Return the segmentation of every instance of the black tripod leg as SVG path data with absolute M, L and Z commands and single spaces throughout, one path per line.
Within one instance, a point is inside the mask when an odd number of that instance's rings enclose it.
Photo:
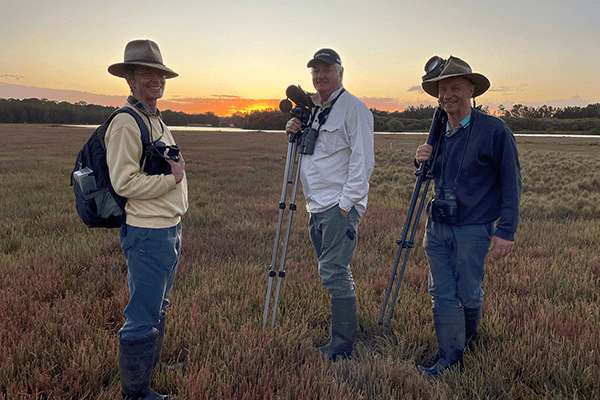
M 411 234 L 409 239 L 405 246 L 406 250 L 403 262 L 394 293 L 390 306 L 387 319 L 385 323 L 385 327 L 389 327 L 393 313 L 397 300 L 399 290 L 403 276 L 408 260 L 411 249 L 414 248 L 414 239 L 418 226 L 418 222 L 424 206 L 430 182 L 431 180 L 427 179 L 419 204 L 412 227 Z
M 390 307 L 385 326 L 389 326 L 395 303 L 410 251 L 414 246 L 414 238 L 425 201 L 431 179 L 433 179 L 433 171 L 441 145 L 442 133 L 447 121 L 447 116 L 445 112 L 441 107 L 437 107 L 434 112 L 427 143 L 433 146 L 433 157 L 425 163 L 422 163 L 416 173 L 418 177 L 416 182 L 404 227 L 401 236 L 397 241 L 399 245 L 391 275 L 386 292 L 378 323 L 382 325 L 388 303 L 390 294 L 392 289 L 403 249 L 407 249 L 405 254 L 398 281 Z M 424 178 L 427 182 L 423 191 L 415 219 L 413 220 L 413 216 L 416 204 L 421 192 L 421 188 Z M 412 231 L 411 236 L 408 242 L 406 241 L 407 233 L 412 223 Z
M 413 194 L 403 229 L 401 236 L 397 241 L 399 247 L 396 255 L 394 264 L 384 299 L 378 323 L 380 325 L 382 325 L 388 304 L 389 298 L 395 279 L 400 258 L 403 250 L 406 246 L 406 238 L 413 219 L 414 211 L 419 196 L 423 178 L 422 170 L 415 184 Z M 402 267 L 401 274 L 404 270 L 404 264 Z M 389 321 L 386 325 L 389 325 Z

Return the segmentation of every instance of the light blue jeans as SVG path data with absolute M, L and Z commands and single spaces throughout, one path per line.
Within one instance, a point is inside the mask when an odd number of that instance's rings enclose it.
M 430 267 L 429 284 L 429 290 L 434 308 L 446 309 L 463 307 L 468 308 L 477 308 L 481 306 L 484 293 L 481 287 L 484 279 L 485 263 L 495 226 L 495 222 L 479 225 L 456 226 L 435 222 L 429 218 L 426 225 L 426 231 L 423 243 Z
M 120 332 L 121 339 L 128 340 L 139 340 L 150 336 L 156 332 L 155 328 L 169 303 L 169 294 L 174 281 L 181 250 L 182 235 L 181 223 L 173 227 L 161 229 L 143 228 L 126 225 L 121 226 L 121 244 L 125 257 L 128 269 L 128 282 L 130 297 L 128 304 L 124 311 L 126 321 Z
M 357 239 L 357 229 L 360 219 L 358 212 L 353 207 L 346 218 L 341 212 L 337 205 L 323 212 L 311 214 L 309 224 L 310 237 L 315 248 L 319 264 L 319 272 L 324 288 L 329 291 L 331 298 L 348 298 L 356 296 L 350 264 L 356 247 Z

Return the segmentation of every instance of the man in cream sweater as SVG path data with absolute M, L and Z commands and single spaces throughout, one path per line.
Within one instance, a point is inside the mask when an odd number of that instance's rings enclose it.
M 178 77 L 176 73 L 164 65 L 158 45 L 150 40 L 133 40 L 126 45 L 124 62 L 111 65 L 107 70 L 113 75 L 125 78 L 131 90 L 126 106 L 135 110 L 147 123 L 151 143 L 146 150 L 142 144 L 140 131 L 133 117 L 125 113 L 118 114 L 112 121 L 106 133 L 105 140 L 111 183 L 118 194 L 128 199 L 125 209 L 127 222 L 121 227 L 120 238 L 128 269 L 128 280 L 130 299 L 124 313 L 126 320 L 120 331 L 119 364 L 123 399 L 163 399 L 169 397 L 159 394 L 150 388 L 152 372 L 158 361 L 164 335 L 166 312 L 181 250 L 181 217 L 188 209 L 187 184 L 183 157 L 171 157 L 162 151 L 166 148 L 178 149 L 171 133 L 162 121 L 157 102 L 163 95 L 167 78 Z M 144 162 L 140 166 L 140 161 L 145 153 Z

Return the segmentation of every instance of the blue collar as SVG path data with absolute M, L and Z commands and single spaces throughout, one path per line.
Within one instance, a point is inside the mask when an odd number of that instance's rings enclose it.
M 470 123 L 470 119 L 472 111 L 470 111 L 468 115 L 462 120 L 461 121 L 455 132 L 459 130 L 458 129 L 462 128 L 466 128 L 468 127 Z M 448 120 L 446 127 L 445 137 L 449 137 L 453 135 L 449 134 L 453 131 L 452 130 L 450 123 Z

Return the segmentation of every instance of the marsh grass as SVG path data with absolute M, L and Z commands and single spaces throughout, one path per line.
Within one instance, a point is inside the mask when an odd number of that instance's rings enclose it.
M 353 358 L 334 363 L 322 360 L 312 347 L 326 342 L 330 303 L 319 281 L 301 192 L 298 196 L 277 320 L 274 329 L 262 330 L 262 317 L 276 225 L 287 143 L 277 133 L 175 133 L 186 159 L 190 193 L 190 209 L 184 220 L 184 248 L 176 282 L 172 292 L 163 357 L 167 363 L 186 362 L 185 370 L 157 372 L 154 383 L 157 390 L 174 392 L 185 399 L 600 399 L 600 308 L 599 209 L 600 178 L 597 139 L 530 138 L 518 140 L 523 170 L 523 211 L 515 251 L 503 261 L 488 260 L 480 342 L 465 356 L 466 372 L 448 371 L 441 380 L 431 381 L 418 374 L 413 364 L 433 359 L 437 348 L 427 288 L 428 269 L 422 247 L 423 227 L 419 228 L 390 329 L 376 324 L 415 181 L 412 157 L 423 136 L 378 135 L 376 139 L 376 164 L 368 210 L 359 227 L 360 240 L 353 264 L 357 289 L 360 329 Z M 11 399 L 113 399 L 119 396 L 117 337 L 127 299 L 126 270 L 116 230 L 87 229 L 76 216 L 68 177 L 77 151 L 91 131 L 41 125 L 0 125 L 0 133 L 7 145 L 0 148 L 0 177 L 3 192 L 0 202 L 0 397 Z

